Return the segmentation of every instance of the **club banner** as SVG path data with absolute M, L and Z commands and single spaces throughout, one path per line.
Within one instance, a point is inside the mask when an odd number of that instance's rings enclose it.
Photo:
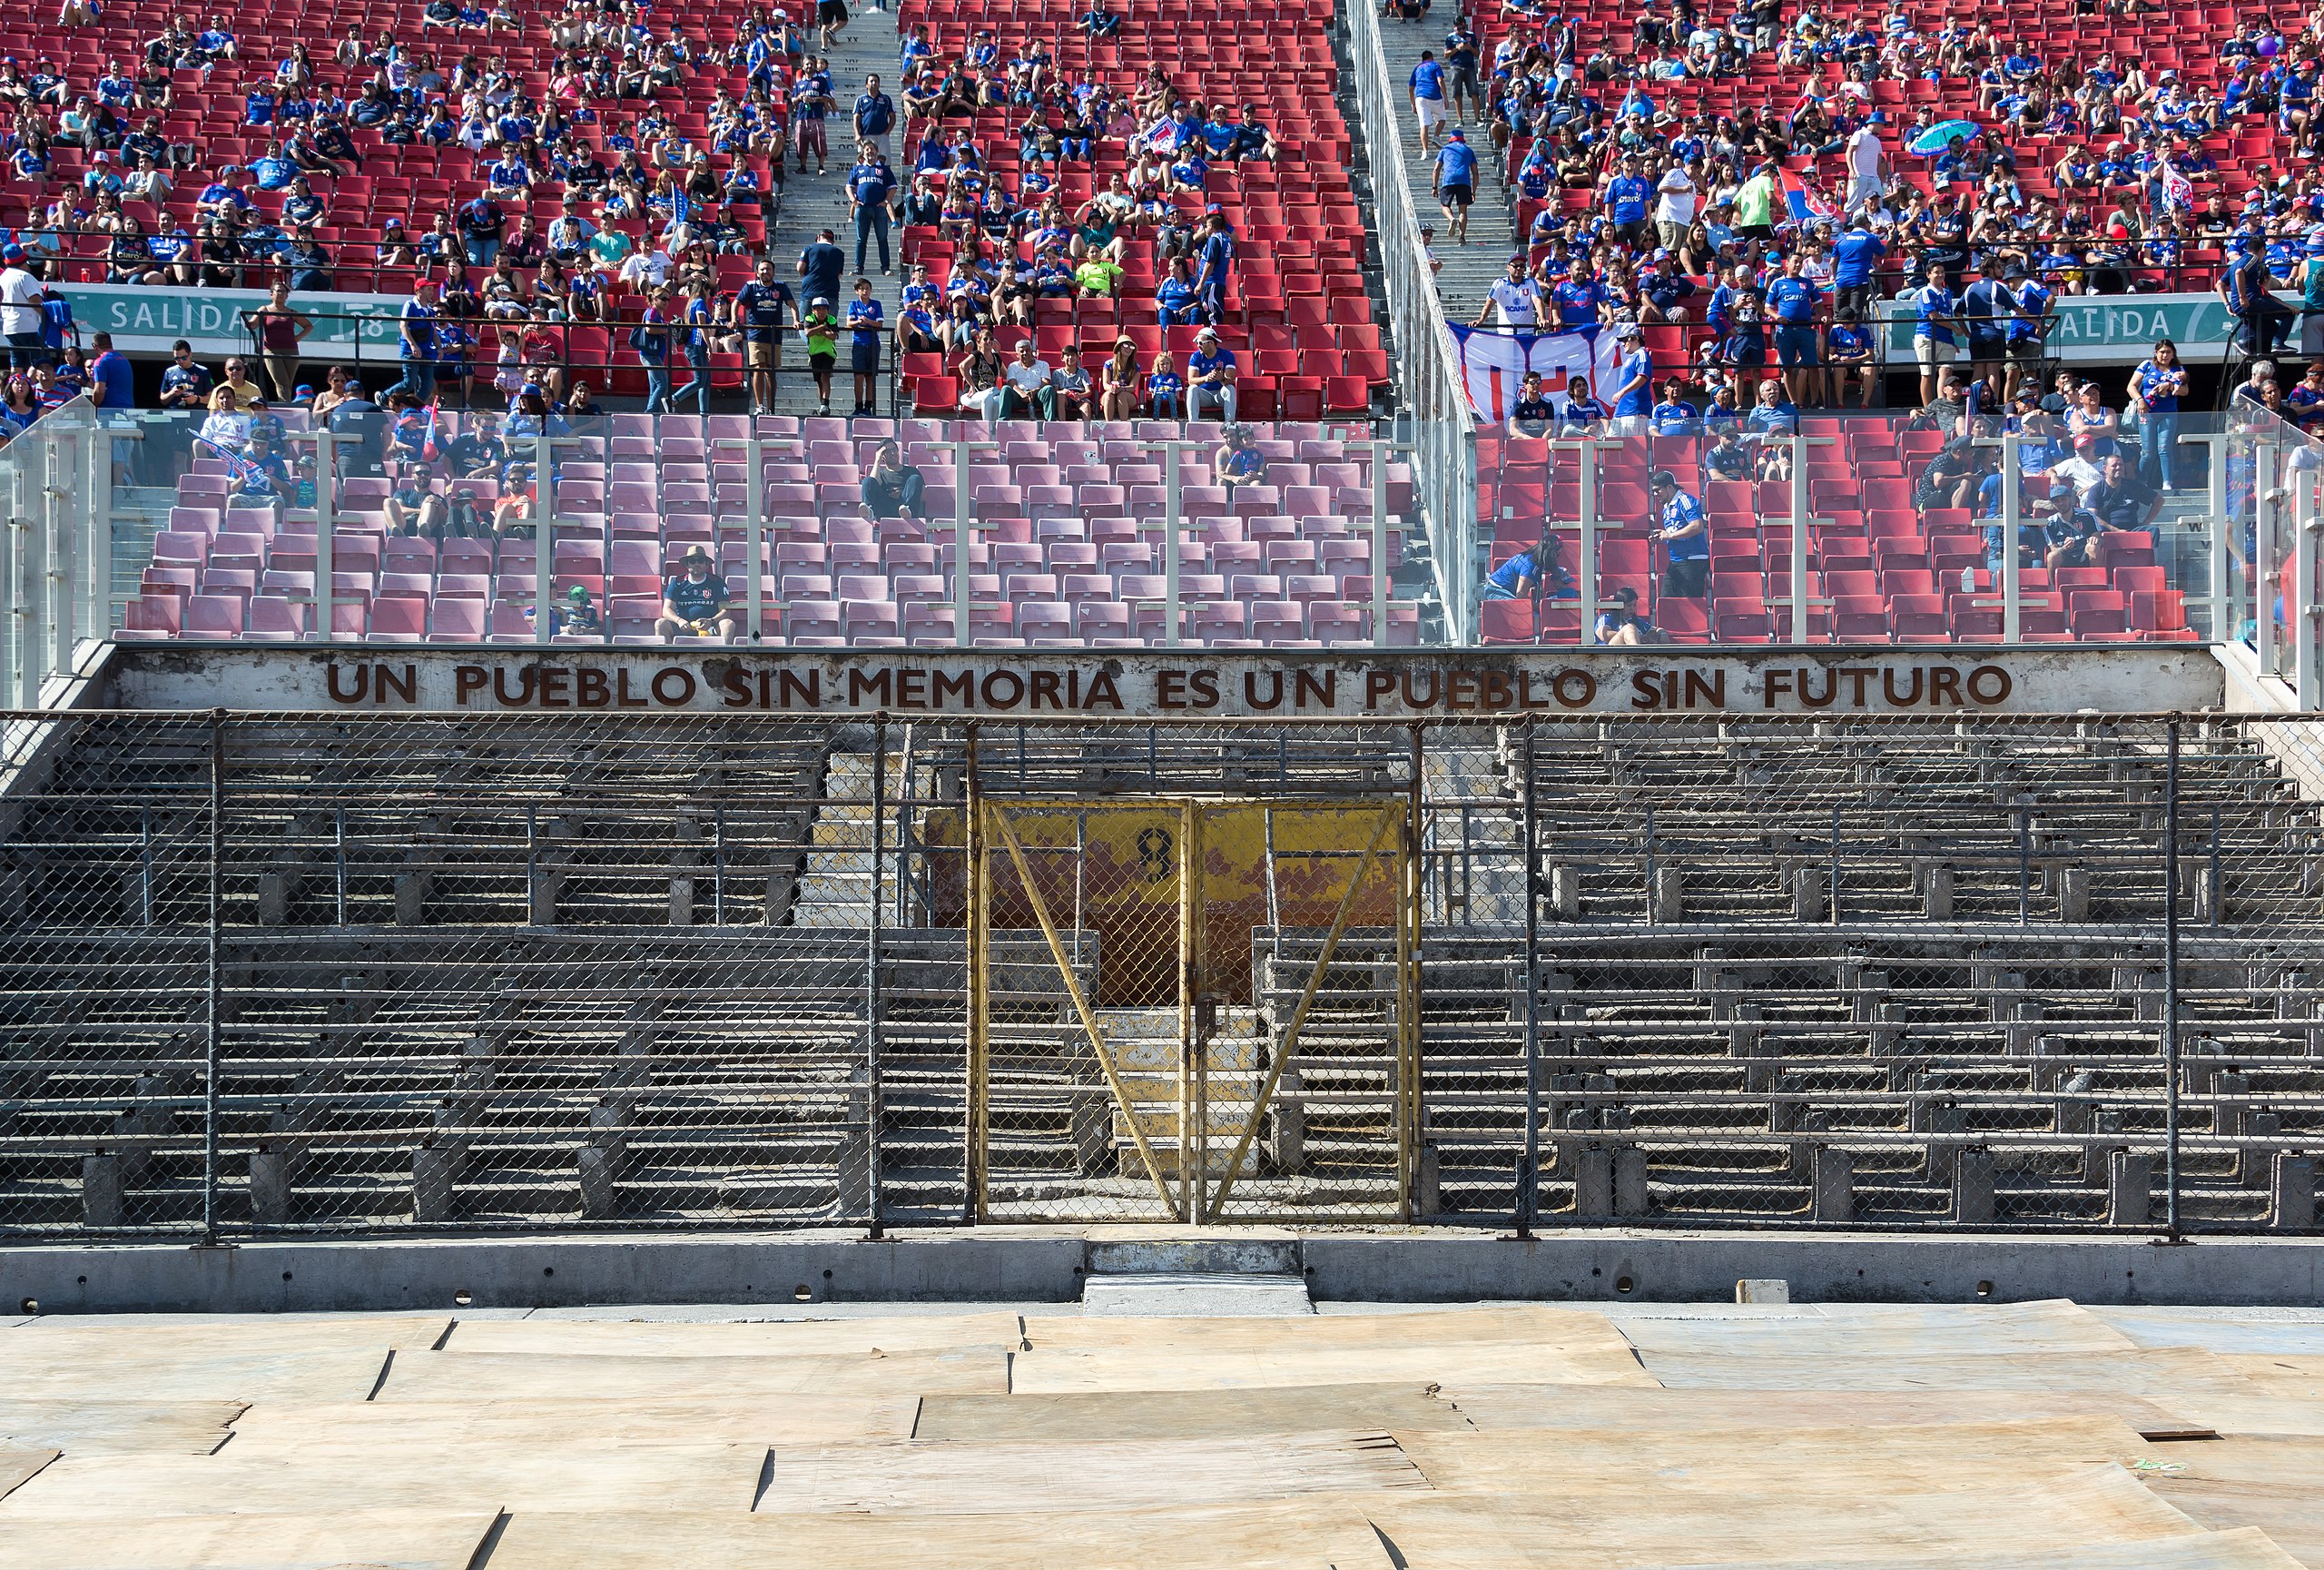
M 1452 325 L 1464 383 L 1476 417 L 1490 423 L 1505 420 L 1520 399 L 1522 378 L 1528 370 L 1541 373 L 1545 392 L 1562 401 L 1569 380 L 1576 377 L 1588 378 L 1592 394 L 1601 400 L 1612 390 L 1620 350 L 1610 330 L 1594 327 L 1568 331 L 1542 333 L 1513 332 Z

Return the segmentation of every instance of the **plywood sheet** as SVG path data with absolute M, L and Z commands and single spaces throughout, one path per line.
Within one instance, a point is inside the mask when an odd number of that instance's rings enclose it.
M 1393 1437 L 1352 1432 L 1168 1440 L 1121 1439 L 1072 1445 L 915 1443 L 882 1446 L 776 1448 L 756 1507 L 763 1513 L 801 1515 L 831 1512 L 908 1513 L 961 1516 L 1018 1512 L 1160 1507 L 1188 1500 L 1230 1505 L 1313 1494 L 1428 1486 Z
M 1393 1350 L 1417 1346 L 1524 1345 L 1560 1348 L 1578 1357 L 1596 1355 L 1628 1362 L 1629 1343 L 1609 1318 L 1593 1310 L 1540 1305 L 1510 1305 L 1375 1314 L 1347 1314 L 1258 1318 L 1034 1317 L 1024 1321 L 1030 1351 L 1113 1351 L 1127 1348 L 1163 1356 L 1188 1353 L 1273 1353 L 1288 1350 Z
M 626 1446 L 575 1442 L 549 1447 L 420 1444 L 400 1445 L 311 1445 L 291 1455 L 255 1453 L 239 1459 L 231 1444 L 214 1456 L 157 1456 L 58 1461 L 5 1501 L 11 1517 L 87 1516 L 109 1512 L 147 1517 L 212 1515 L 224 1503 L 241 1511 L 278 1516 L 401 1509 L 421 1511 L 627 1509 L 735 1511 L 747 1510 L 765 1461 L 764 1445 Z
M 1596 1313 L 1531 1307 L 1263 1319 L 1036 1319 L 1027 1322 L 1028 1350 L 1014 1359 L 1011 1388 L 1020 1393 L 1253 1388 L 1351 1383 L 1525 1382 L 1649 1386 L 1653 1383 L 1612 1324 Z
M 769 1399 L 792 1393 L 891 1397 L 940 1392 L 1005 1394 L 1009 1387 L 1009 1354 L 996 1349 L 953 1353 L 923 1351 L 873 1355 L 780 1358 L 626 1358 L 609 1355 L 419 1353 L 397 1357 L 377 1397 L 382 1401 L 513 1401 L 603 1400 L 734 1402 Z
M 27 1361 L 134 1352 L 172 1360 L 245 1354 L 367 1350 L 428 1347 L 452 1328 L 449 1315 L 296 1316 L 254 1315 L 128 1315 L 121 1316 L 46 1316 L 0 1333 L 0 1368 L 14 1368 Z
M 75 1349 L 40 1358 L 21 1358 L 0 1368 L 0 1388 L 13 1403 L 138 1400 L 158 1403 L 290 1401 L 363 1401 L 377 1385 L 389 1356 L 385 1348 L 290 1350 L 241 1349 L 221 1350 L 162 1344 L 147 1350 L 124 1343 L 96 1351 Z
M 79 1456 L 159 1451 L 206 1454 L 224 1442 L 236 1417 L 247 1408 L 239 1401 L 202 1401 L 173 1403 L 94 1400 L 27 1401 L 0 1397 L 0 1445 L 52 1446 Z
M 2237 1314 L 2233 1310 L 2137 1307 L 2104 1307 L 2088 1310 L 2142 1347 L 2197 1347 L 2221 1354 L 2243 1355 L 2290 1354 L 2313 1356 L 2324 1353 L 2324 1315 L 2308 1318 Z
M 1417 1385 L 1359 1384 L 1278 1388 L 1004 1396 L 931 1396 L 921 1402 L 914 1436 L 924 1440 L 1068 1444 L 1128 1437 L 1174 1439 L 1342 1430 L 1417 1431 L 1469 1427 L 1469 1419 L 1451 1402 Z
M 2324 1355 L 2270 1354 L 2226 1356 L 2221 1360 L 2248 1377 L 2260 1394 L 2279 1398 L 2303 1401 L 2324 1401 Z
M 1488 1493 L 1509 1489 L 1517 1479 L 1556 1477 L 1560 1492 L 1614 1495 L 1649 1477 L 1659 1488 L 1685 1491 L 1817 1494 L 1946 1491 L 2000 1486 L 2019 1476 L 2155 1460 L 2158 1451 L 2112 1417 L 2081 1417 L 2033 1422 L 1944 1425 L 1926 1427 L 1743 1428 L 1677 1434 L 1635 1430 L 1527 1429 L 1403 1435 L 1403 1447 L 1433 1486 L 1452 1492 Z
M 543 1319 L 459 1321 L 442 1348 L 446 1351 L 636 1357 L 749 1357 L 861 1356 L 874 1351 L 954 1351 L 979 1348 L 1015 1348 L 1022 1322 L 1016 1313 L 989 1312 L 957 1316 L 878 1316 L 836 1320 L 712 1323 Z
M 343 1570 L 354 1566 L 407 1570 L 466 1570 L 495 1517 L 490 1512 L 342 1511 L 315 1516 L 215 1515 L 143 1518 L 106 1510 L 84 1519 L 20 1518 L 0 1511 L 0 1565 L 53 1570 Z
M 2227 1532 L 2079 1549 L 2055 1549 L 1960 1556 L 1835 1560 L 1824 1559 L 1751 1563 L 1733 1561 L 1666 1567 L 1669 1570 L 2299 1570 L 2299 1563 L 2257 1529 L 2246 1528 Z
M 952 1570 L 1389 1570 L 1393 1564 L 1357 1502 L 1321 1496 L 1257 1506 L 1206 1506 L 1138 1512 L 1075 1512 L 979 1516 L 966 1531 L 958 1520 L 926 1516 L 771 1516 L 691 1518 L 669 1516 L 517 1516 L 508 1524 L 491 1557 L 491 1570 L 762 1570 L 772 1565 L 811 1566 L 815 1570 L 912 1570 L 933 1565 Z
M 1628 1428 L 1669 1433 L 1746 1427 L 1810 1427 L 2004 1422 L 2093 1416 L 2114 1417 L 2142 1436 L 2181 1431 L 2187 1420 L 2138 1397 L 2042 1391 L 1881 1391 L 1679 1389 L 1636 1389 L 1620 1386 L 1451 1386 L 1439 1394 L 1476 1428 L 1488 1430 L 1532 1427 Z
M 0 1499 L 5 1499 L 17 1488 L 38 1474 L 57 1459 L 61 1452 L 54 1447 L 0 1447 Z
M 1667 1486 L 1643 1476 L 1603 1491 L 1543 1487 L 1496 1497 L 1413 1493 L 1377 1496 L 1366 1513 L 1404 1563 L 1432 1570 L 1639 1570 L 1699 1562 L 1708 1545 L 1736 1563 L 1780 1561 L 1810 1552 L 1851 1565 L 1864 1558 L 2015 1553 L 2021 1555 L 2183 1536 L 2201 1530 L 2117 1466 L 2083 1466 L 1995 1487 L 1962 1490 L 1799 1494 L 1783 1490 L 1721 1492 Z
M 1758 1355 L 1871 1358 L 1944 1355 L 2102 1353 L 2129 1350 L 2135 1345 L 2128 1337 L 2071 1302 L 2041 1302 L 2014 1305 L 1925 1307 L 1835 1306 L 1786 1315 L 1638 1318 L 1621 1321 L 1620 1332 L 1642 1352 L 1710 1352 L 1737 1357 Z
M 2299 1484 L 2162 1478 L 2149 1481 L 2154 1494 L 2203 1526 L 2216 1529 L 2256 1527 L 2309 1570 L 2324 1570 L 2324 1491 L 2313 1475 Z
M 1791 1356 L 1733 1357 L 1712 1352 L 1640 1353 L 1641 1361 L 1662 1385 L 1676 1388 L 1935 1391 L 2043 1391 L 2136 1396 L 2177 1414 L 2181 1398 L 2267 1395 L 2235 1362 L 2192 1348 L 2104 1354 L 1905 1356 L 1868 1359 Z
M 2222 1435 L 2271 1435 L 2324 1437 L 2324 1401 L 2309 1401 L 2265 1396 L 2253 1397 L 2214 1397 L 2178 1402 L 2181 1410 Z
M 318 1443 L 491 1445 L 536 1446 L 585 1437 L 635 1445 L 745 1441 L 762 1444 L 820 1444 L 904 1439 L 911 1437 L 919 1403 L 915 1397 L 855 1397 L 788 1393 L 769 1397 L 740 1397 L 724 1400 L 654 1401 L 554 1399 L 464 1403 L 414 1400 L 299 1407 L 267 1404 L 247 1412 L 232 1428 L 236 1455 L 262 1449 L 281 1454 Z

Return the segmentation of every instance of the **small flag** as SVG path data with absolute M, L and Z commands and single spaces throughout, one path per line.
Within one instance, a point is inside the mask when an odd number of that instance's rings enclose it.
M 2194 192 L 2191 180 L 2171 162 L 2162 163 L 2160 173 L 2162 194 L 2167 204 L 2173 208 L 2183 210 L 2192 209 Z
M 1815 220 L 1837 218 L 1839 212 L 1833 203 L 1793 172 L 1786 169 L 1780 173 L 1780 186 L 1790 219 L 1795 222 L 1807 222 Z

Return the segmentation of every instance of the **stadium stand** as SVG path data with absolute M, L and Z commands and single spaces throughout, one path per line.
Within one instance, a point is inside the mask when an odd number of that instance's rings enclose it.
M 875 1104 L 884 1214 L 934 1220 L 960 1213 L 966 1043 L 957 849 L 967 745 L 957 724 L 891 731 L 884 788 L 893 826 L 875 896 L 868 860 L 869 727 L 600 715 L 556 718 L 236 716 L 223 730 L 219 1202 L 232 1226 L 386 1227 L 861 1216 Z M 1827 726 L 1703 722 L 1544 724 L 1531 737 L 1540 830 L 1542 1210 L 1679 1222 L 1945 1220 L 2029 1228 L 2145 1224 L 2163 1112 L 2160 721 L 2069 719 Z M 5 915 L 5 1013 L 25 1048 L 6 1066 L 0 1225 L 24 1232 L 184 1227 L 201 1219 L 211 720 L 96 714 L 55 723 L 44 782 L 13 806 Z M 2318 1133 L 2324 969 L 2309 917 L 2319 887 L 2315 815 L 2284 775 L 2270 726 L 2222 718 L 2186 726 L 2177 776 L 2185 847 L 2177 1022 L 2182 1048 L 2181 1218 L 2192 1228 L 2303 1227 L 2296 1156 Z M 1506 1218 L 1525 1128 L 1525 950 L 1516 832 L 1525 737 L 1491 726 L 1430 727 L 1419 811 L 1419 1203 L 1424 1216 Z M 1039 932 L 995 933 L 989 1200 L 995 1219 L 1132 1219 L 1152 1200 L 1108 1103 Z M 1370 925 L 1350 930 L 1324 973 L 1246 1200 L 1331 1216 L 1393 1200 L 1393 940 Z M 1281 802 L 1283 791 L 1398 790 L 1411 739 L 1349 730 L 1214 735 L 990 724 L 976 755 L 986 801 L 1108 801 L 1131 788 Z M 1325 939 L 1314 923 L 1270 922 L 1263 906 L 1209 934 L 1230 1000 L 1281 1039 Z M 1059 917 L 1079 989 L 1124 1031 L 1122 929 Z M 866 927 L 877 909 L 880 986 L 868 992 Z M 879 1022 L 880 1078 L 867 1079 L 866 1017 Z
M 956 643 L 952 518 L 965 499 L 979 531 L 970 550 L 971 637 L 980 646 L 1158 643 L 1167 609 L 1159 519 L 1168 512 L 1157 441 L 1216 442 L 1216 429 L 1158 421 L 1012 424 L 995 436 L 980 424 L 760 416 L 754 430 L 769 448 L 762 479 L 767 527 L 758 576 L 768 637 L 803 646 Z M 1214 454 L 1188 451 L 1181 462 L 1183 642 L 1286 646 L 1373 643 L 1374 539 L 1384 541 L 1386 572 L 1399 570 L 1412 503 L 1408 468 L 1390 465 L 1387 531 L 1375 536 L 1370 442 L 1317 424 L 1253 430 L 1265 483 L 1220 484 Z M 563 632 L 566 639 L 655 641 L 664 589 L 691 548 L 714 550 L 722 577 L 745 585 L 748 417 L 613 415 L 603 436 L 559 448 L 553 572 L 561 608 L 578 589 L 604 617 L 596 632 Z M 392 528 L 387 507 L 406 484 L 473 491 L 481 519 L 504 492 L 495 471 L 457 482 L 399 457 L 381 477 L 348 479 L 335 508 L 334 633 L 381 642 L 531 641 L 537 548 L 529 538 L 407 537 Z M 238 505 L 227 460 L 198 455 L 183 477 L 122 637 L 290 640 L 310 635 L 316 558 L 314 513 Z M 892 437 L 926 483 L 921 518 L 873 518 L 861 493 L 879 443 Z M 1404 600 L 1388 606 L 1390 641 L 1418 641 L 1419 607 Z M 960 496 L 953 440 L 977 442 Z M 511 439 L 503 464 L 530 472 L 522 439 Z M 438 428 L 447 445 L 471 428 L 463 418 Z

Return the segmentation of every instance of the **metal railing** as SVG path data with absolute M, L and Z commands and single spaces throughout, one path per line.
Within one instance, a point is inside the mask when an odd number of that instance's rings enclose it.
M 1420 217 L 1403 160 L 1403 127 L 1391 87 L 1397 77 L 1390 70 L 1375 12 L 1366 0 L 1348 0 L 1344 5 L 1359 113 L 1376 202 L 1376 228 L 1392 334 L 1401 363 L 1401 388 L 1421 490 L 1420 509 L 1426 521 L 1449 637 L 1456 643 L 1472 640 L 1476 626 L 1476 568 L 1482 560 L 1476 496 L 1478 459 L 1473 415 L 1420 234 Z
M 1600 719 L 1374 725 L 858 719 L 598 715 L 13 714 L 0 826 L 0 1232 L 14 1239 L 960 1221 L 981 1192 L 1025 1213 L 1161 1219 L 1117 1098 L 1184 1105 L 1175 1040 L 1196 1018 L 1251 1111 L 1233 1173 L 1276 1210 L 1322 1221 L 1375 1213 L 1381 1194 L 1337 1180 L 1380 1168 L 1381 1042 L 1414 1021 L 1390 1191 L 1409 1219 L 1473 1224 L 2198 1231 L 2312 1230 L 2324 1034 L 2324 844 L 2315 725 L 2294 717 Z M 1191 798 L 1206 804 L 1196 1008 L 1157 1010 L 1148 991 L 1188 943 L 1170 894 L 1187 874 L 1171 827 Z M 1410 936 L 1345 884 L 1370 853 L 1409 870 Z M 978 811 L 1010 814 L 1019 852 L 982 845 L 995 886 L 973 885 Z M 1128 1053 L 1112 1085 L 1092 1065 L 1091 1022 Z M 1390 804 L 1355 844 L 1347 801 Z M 979 1078 L 980 1040 L 1009 1072 Z

